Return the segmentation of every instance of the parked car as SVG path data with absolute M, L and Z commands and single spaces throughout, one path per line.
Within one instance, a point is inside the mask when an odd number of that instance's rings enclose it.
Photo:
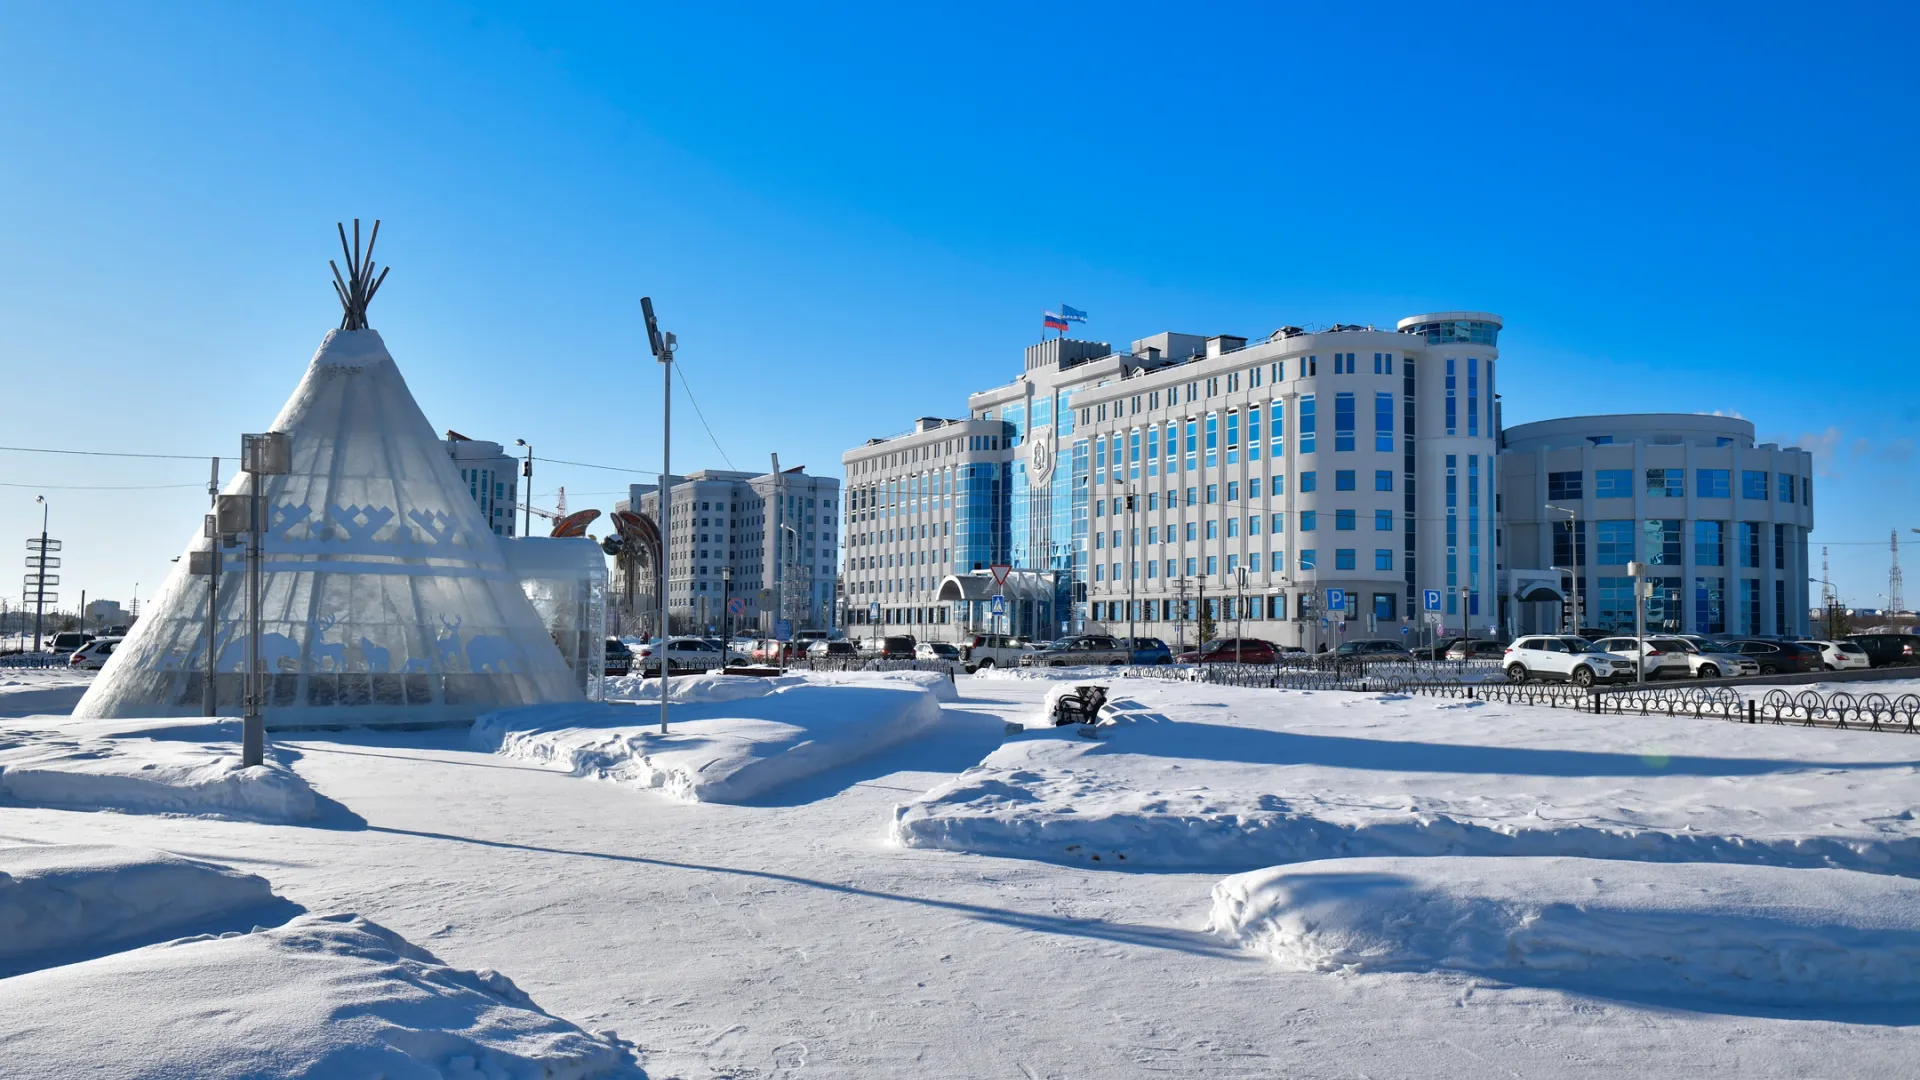
M 50 652 L 56 655 L 65 655 L 69 656 L 96 639 L 94 634 L 77 631 L 66 631 L 53 635 L 47 647 Z
M 1906 634 L 1884 633 L 1850 634 L 1847 639 L 1860 647 L 1867 653 L 1872 667 L 1915 663 L 1920 657 L 1920 636 Z
M 762 638 L 746 653 L 752 662 L 767 665 L 775 665 L 800 659 L 806 655 L 806 648 L 793 641 L 782 641 L 770 638 Z
M 1504 642 L 1488 639 L 1457 642 L 1445 651 L 1445 660 L 1498 659 L 1503 658 L 1506 647 Z
M 808 650 L 814 642 L 828 640 L 832 637 L 828 630 L 795 630 L 791 635 L 791 641 L 795 644 L 804 652 Z
M 1273 664 L 1281 651 L 1270 642 L 1261 639 L 1241 638 L 1237 639 L 1221 639 L 1203 643 L 1196 648 L 1175 657 L 1176 662 L 1198 664 L 1226 663 Z
M 1601 682 L 1635 681 L 1637 664 L 1635 659 L 1599 650 L 1583 638 L 1566 636 L 1527 636 L 1516 640 L 1503 652 L 1503 663 L 1508 679 L 1517 683 L 1535 679 L 1565 680 L 1580 686 L 1588 686 Z
M 1334 655 L 1341 660 L 1354 660 L 1365 663 L 1388 661 L 1411 661 L 1415 657 L 1401 642 L 1388 639 L 1368 639 L 1343 642 L 1337 648 Z
M 1170 664 L 1174 661 L 1172 652 L 1161 639 L 1149 637 L 1137 637 L 1132 639 L 1132 663 L 1136 665 L 1155 665 Z
M 1430 644 L 1422 645 L 1413 648 L 1409 651 L 1416 659 L 1429 660 L 1445 659 L 1447 654 L 1453 647 L 1468 639 L 1457 636 L 1441 637 Z
M 1021 656 L 1034 650 L 1034 645 L 1008 635 L 976 633 L 963 638 L 959 645 L 963 658 L 979 669 L 997 667 L 1018 666 Z
M 96 670 L 102 668 L 116 647 L 124 639 L 119 637 L 103 637 L 91 640 L 85 643 L 68 658 L 69 668 L 76 670 Z
M 603 673 L 608 676 L 624 676 L 631 673 L 633 655 L 626 645 L 617 637 L 608 637 L 605 642 Z
M 806 655 L 808 659 L 818 660 L 823 659 L 856 659 L 859 655 L 859 649 L 853 642 L 844 640 L 816 640 L 807 647 Z
M 1079 635 L 1026 654 L 1019 660 L 1022 667 L 1049 666 L 1054 667 L 1088 665 L 1125 665 L 1129 654 L 1121 639 L 1108 635 Z
M 676 637 L 668 640 L 665 652 L 667 671 L 703 671 L 749 663 L 747 656 L 721 648 L 708 640 L 696 637 Z M 658 640 L 641 645 L 634 650 L 636 665 L 643 674 L 659 674 L 660 667 Z
M 950 642 L 920 642 L 914 647 L 914 660 L 963 663 L 959 649 Z
M 1819 639 L 1808 639 L 1796 642 L 1796 644 L 1816 649 L 1821 653 L 1822 665 L 1825 670 L 1838 671 L 1870 668 L 1873 664 L 1865 649 L 1855 641 L 1839 641 Z
M 1692 676 L 1692 672 L 1684 642 L 1668 637 L 1650 636 L 1643 641 L 1630 636 L 1609 636 L 1593 642 L 1594 648 L 1639 660 L 1645 666 L 1645 679 Z
M 1819 650 L 1786 641 L 1773 641 L 1757 638 L 1742 638 L 1727 642 L 1728 648 L 1755 661 L 1758 666 L 1760 675 L 1770 675 L 1822 671 L 1822 662 Z
M 913 659 L 917 645 L 916 639 L 909 635 L 892 635 L 877 639 L 864 639 L 858 643 L 859 654 L 870 658 L 889 659 Z
M 1697 678 L 1739 677 L 1759 674 L 1758 662 L 1731 649 L 1722 641 L 1699 635 L 1680 635 L 1663 639 L 1663 647 L 1682 651 L 1688 660 L 1690 674 Z

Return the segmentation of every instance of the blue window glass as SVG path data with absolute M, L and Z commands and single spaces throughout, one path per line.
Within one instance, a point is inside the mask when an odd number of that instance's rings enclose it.
M 1316 400 L 1314 395 L 1303 395 L 1299 401 L 1298 433 L 1298 450 L 1303 454 L 1316 452 Z M 1790 490 L 1786 501 L 1791 501 Z
M 1317 490 L 1317 471 L 1305 471 L 1299 474 L 1299 491 L 1303 493 L 1313 492 Z
M 1600 498 L 1632 498 L 1632 469 L 1601 469 L 1595 471 L 1595 497 Z
M 1393 519 L 1393 512 L 1388 509 L 1378 509 L 1374 511 L 1375 531 L 1390 531 L 1394 528 Z
M 1763 470 L 1743 470 L 1741 497 L 1746 499 L 1765 500 L 1768 496 L 1768 472 Z
M 1317 563 L 1317 553 L 1315 549 L 1302 549 L 1299 554 L 1299 570 L 1315 570 Z
M 1315 531 L 1317 527 L 1317 511 L 1311 510 L 1303 510 L 1298 513 L 1300 531 Z
M 1709 498 L 1730 498 L 1730 471 L 1725 469 L 1696 469 L 1696 489 L 1698 497 Z
M 1375 491 L 1393 491 L 1393 474 L 1391 470 L 1375 470 Z
M 1356 511 L 1349 509 L 1340 509 L 1335 511 L 1336 515 L 1336 530 L 1351 531 L 1356 528 Z
M 1457 434 L 1457 412 L 1455 360 L 1450 358 L 1445 361 L 1446 365 L 1445 380 L 1445 433 L 1450 436 Z M 1451 594 L 1449 594 L 1449 603 L 1451 603 Z
M 1635 523 L 1630 520 L 1596 520 L 1597 561 L 1599 565 L 1624 566 L 1633 561 L 1635 548 Z
M 1375 450 L 1381 452 L 1391 452 L 1395 449 L 1393 443 L 1394 413 L 1394 395 L 1390 392 L 1377 392 L 1375 396 Z
M 1351 451 L 1355 449 L 1355 394 L 1348 392 L 1336 393 L 1336 451 Z
M 1791 474 L 1781 473 L 1778 477 L 1778 501 L 1791 503 L 1794 499 L 1794 478 Z
M 1393 549 L 1375 549 L 1375 570 L 1388 571 L 1393 570 Z
M 1270 456 L 1276 458 L 1284 457 L 1284 422 L 1285 418 L 1284 405 L 1280 400 L 1270 402 L 1269 412 Z
M 1336 470 L 1336 491 L 1356 491 L 1356 470 Z
M 1479 366 L 1477 358 L 1468 358 L 1468 436 L 1477 436 L 1479 432 Z
M 1647 496 L 1655 497 L 1683 498 L 1685 494 L 1685 470 L 1680 468 L 1650 468 L 1645 471 Z
M 1257 461 L 1261 459 L 1262 442 L 1261 431 L 1261 409 L 1258 405 L 1249 407 L 1247 414 L 1247 455 L 1249 461 Z
M 1725 524 L 1719 521 L 1703 520 L 1694 522 L 1695 538 L 1695 564 L 1701 566 L 1725 566 Z
M 1353 570 L 1356 566 L 1356 554 L 1355 549 L 1336 549 L 1336 557 L 1335 570 Z

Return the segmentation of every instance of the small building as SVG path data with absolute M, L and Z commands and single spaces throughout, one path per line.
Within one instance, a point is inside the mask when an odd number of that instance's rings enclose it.
M 519 506 L 517 485 L 519 461 L 506 453 L 501 443 L 470 439 L 449 429 L 445 434 L 445 445 L 471 495 L 494 534 L 503 537 L 516 536 L 516 510 Z

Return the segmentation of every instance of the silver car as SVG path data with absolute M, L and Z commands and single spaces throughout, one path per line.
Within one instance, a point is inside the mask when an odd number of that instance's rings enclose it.
M 1019 662 L 1021 667 L 1056 667 L 1094 665 L 1114 666 L 1127 664 L 1131 656 L 1120 640 L 1109 635 L 1081 635 L 1060 641 L 1036 651 L 1022 655 Z
M 1686 657 L 1691 675 L 1697 678 L 1743 677 L 1759 674 L 1759 664 L 1751 658 L 1726 649 L 1718 643 L 1706 638 L 1688 635 L 1669 638 L 1654 639 L 1663 650 L 1678 651 Z

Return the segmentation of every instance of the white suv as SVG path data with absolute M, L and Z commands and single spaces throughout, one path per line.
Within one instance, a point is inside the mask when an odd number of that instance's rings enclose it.
M 1509 681 L 1519 683 L 1534 679 L 1566 680 L 1583 687 L 1599 682 L 1630 681 L 1635 679 L 1636 660 L 1595 649 L 1584 639 L 1572 636 L 1533 636 L 1518 639 L 1504 650 L 1503 663 Z
M 1818 649 L 1821 654 L 1823 667 L 1831 671 L 1862 669 L 1872 666 L 1868 654 L 1855 642 L 1818 639 L 1799 640 L 1797 644 Z
M 1664 677 L 1685 677 L 1692 673 L 1684 642 L 1669 638 L 1647 637 L 1643 652 L 1640 639 L 1630 636 L 1615 636 L 1601 639 L 1593 643 L 1592 649 L 1616 654 L 1641 661 L 1645 669 L 1645 677 L 1649 680 Z

